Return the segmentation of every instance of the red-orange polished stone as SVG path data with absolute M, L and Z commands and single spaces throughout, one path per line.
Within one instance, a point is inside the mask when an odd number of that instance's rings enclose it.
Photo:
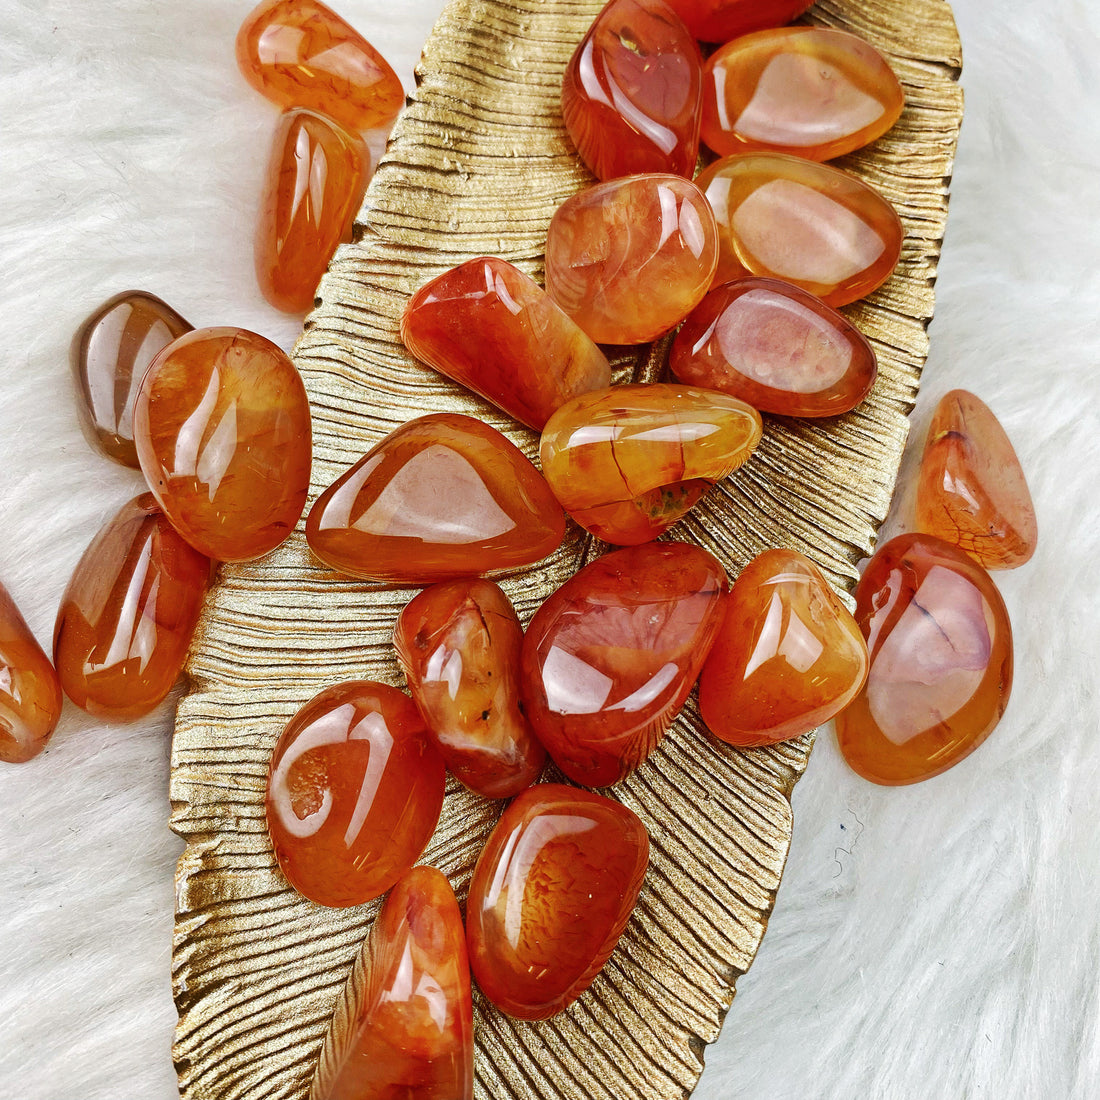
M 705 724 L 721 741 L 740 746 L 759 746 L 798 736 L 833 718 L 858 692 L 867 676 L 868 651 L 857 624 L 816 566 L 800 552 L 774 548 L 758 556 L 745 567 L 731 588 L 721 628 L 700 675 L 699 708 Z
M 733 38 L 766 28 L 777 27 L 789 22 L 811 6 L 810 0 L 667 0 L 670 6 L 679 14 L 691 31 L 698 39 L 708 42 L 726 42 Z
M 560 405 L 579 394 L 611 384 L 610 364 L 597 346 L 535 281 L 504 260 L 482 256 L 455 267 L 427 283 L 411 297 L 402 318 L 401 337 L 411 354 L 483 397 L 537 431 Z
M 877 376 L 877 359 L 867 339 L 843 316 L 806 291 L 779 280 L 749 277 L 720 285 L 711 291 L 689 316 L 677 334 L 670 353 L 669 366 L 676 378 L 689 385 L 719 390 L 740 399 L 762 412 L 799 417 L 835 416 L 851 410 L 867 396 Z
M 1012 682 L 1013 654 L 1011 627 L 1003 601 L 987 572 L 963 551 L 930 535 L 910 533 L 887 542 L 870 560 L 856 590 L 856 620 L 869 646 L 870 670 L 863 690 L 836 720 L 839 747 L 850 766 L 863 777 L 883 785 L 915 783 L 943 772 L 973 752 L 995 728 L 1008 702 Z
M 718 258 L 718 237 L 712 209 L 694 182 L 667 174 L 648 174 L 597 184 L 570 197 L 555 212 L 548 228 L 545 263 L 547 292 L 593 339 L 600 343 L 631 344 L 652 340 L 675 326 L 698 304 L 710 286 Z
M 392 432 L 338 479 L 318 498 L 307 517 L 306 536 L 313 553 L 330 567 L 356 577 L 419 584 L 532 564 L 554 551 L 563 540 L 565 523 L 562 511 L 539 472 L 511 442 L 493 428 L 473 418 L 456 414 L 432 414 L 411 421 Z
M 716 283 L 748 275 L 772 277 L 794 283 L 835 307 L 866 297 L 891 275 L 899 259 L 905 231 L 897 214 L 888 201 L 856 177 L 827 165 L 783 154 L 760 153 L 726 157 L 711 164 L 697 180 L 709 200 L 717 219 L 720 247 Z
M 473 1093 L 473 1031 L 471 986 L 465 932 L 457 901 L 446 877 L 432 867 L 418 866 L 403 876 L 386 898 L 355 963 L 361 996 L 349 1005 L 350 1019 L 341 1043 L 329 1047 L 331 1031 L 309 1100 L 471 1100 Z
M 604 555 L 578 572 L 543 603 L 528 626 L 522 652 L 523 694 L 529 720 L 556 763 L 569 778 L 590 787 L 607 786 L 630 774 L 655 749 L 690 692 L 720 627 L 728 582 L 722 564 L 701 548 L 678 542 L 653 542 Z
M 283 542 L 293 529 L 305 505 L 311 461 L 311 427 L 309 405 L 302 379 L 285 353 L 264 337 L 240 328 L 197 329 L 175 341 L 156 356 L 141 385 L 134 413 L 135 439 L 143 473 L 154 496 L 175 527 L 192 546 L 215 560 L 236 561 L 259 557 Z
M 412 867 L 425 848 L 439 818 L 445 785 L 445 767 L 412 700 L 396 689 L 371 681 L 351 681 L 328 687 L 303 706 L 288 723 L 274 749 L 267 786 L 266 805 L 268 828 L 280 869 L 295 890 L 319 904 L 334 907 L 358 905 L 381 895 Z
M 264 0 L 246 16 L 235 42 L 239 68 L 250 85 L 282 108 L 304 107 L 328 115 L 354 131 L 390 126 L 405 100 L 401 82 L 382 56 L 340 16 L 318 0 Z
M 648 864 L 649 842 L 645 827 L 633 812 L 612 799 L 563 785 L 545 784 L 526 789 L 504 811 L 476 865 L 467 902 L 467 938 L 472 972 L 485 996 L 503 1012 L 525 1020 L 546 1019 L 567 1007 L 588 988 L 606 962 L 631 917 Z
M 917 527 L 959 547 L 988 569 L 1011 569 L 1023 564 L 1032 558 L 1038 539 L 1036 518 L 1027 483 L 1011 443 L 996 417 L 980 399 L 966 390 L 954 390 L 943 396 L 933 416 L 921 461 L 916 502 Z
M 575 399 L 550 418 L 541 438 L 540 455 L 545 477 L 558 500 L 579 524 L 606 541 L 622 546 L 653 540 L 685 514 L 715 482 L 729 475 L 749 458 L 762 436 L 761 416 L 743 401 L 722 393 L 676 384 L 621 385 Z
M 698 154 L 703 63 L 699 47 L 679 17 L 663 0 L 612 0 L 602 10 L 571 59 L 563 79 L 562 112 L 566 127 L 582 159 L 600 180 L 643 173 L 664 172 L 692 178 Z
M 109 720 L 129 721 L 150 712 L 167 696 L 183 669 L 211 574 L 211 561 L 191 547 L 176 532 L 148 492 L 129 501 L 90 543 L 75 569 L 61 601 L 54 632 L 54 662 L 64 691 L 79 708 Z
M 513 607 L 501 589 L 490 581 L 474 578 L 434 584 L 414 598 L 399 615 L 394 630 L 394 644 L 411 693 L 450 771 L 469 788 L 487 798 L 510 798 L 538 778 L 546 754 L 524 715 L 520 698 L 520 652 L 524 633 Z

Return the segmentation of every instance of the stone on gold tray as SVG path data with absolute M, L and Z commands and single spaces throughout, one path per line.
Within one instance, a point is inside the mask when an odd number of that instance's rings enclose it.
M 665 0 L 679 14 L 696 38 L 706 42 L 724 43 L 738 36 L 766 28 L 778 27 L 791 21 L 811 6 L 810 0 Z

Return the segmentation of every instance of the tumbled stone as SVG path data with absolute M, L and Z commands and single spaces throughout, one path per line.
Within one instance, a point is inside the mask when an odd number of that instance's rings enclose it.
M 811 6 L 810 0 L 667 0 L 670 6 L 679 14 L 695 37 L 706 42 L 724 43 L 738 36 L 767 28 L 778 27 L 792 20 Z

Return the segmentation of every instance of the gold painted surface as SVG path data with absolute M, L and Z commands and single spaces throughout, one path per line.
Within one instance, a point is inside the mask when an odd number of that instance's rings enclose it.
M 178 868 L 174 987 L 180 1017 L 175 1052 L 183 1100 L 305 1099 L 327 1025 L 377 906 L 328 911 L 295 896 L 276 871 L 264 824 L 263 793 L 269 755 L 282 726 L 299 706 L 326 684 L 363 676 L 402 686 L 389 641 L 392 622 L 412 592 L 344 580 L 312 561 L 300 532 L 262 562 L 224 568 L 206 610 L 190 664 L 191 691 L 180 704 L 173 751 L 172 826 L 187 843 Z M 295 353 L 312 401 L 315 434 L 313 496 L 397 424 L 431 410 L 468 410 L 496 425 L 533 456 L 537 439 L 483 402 L 406 358 L 396 333 L 409 293 L 445 268 L 477 254 L 500 254 L 539 278 L 546 223 L 559 202 L 589 180 L 562 131 L 558 106 L 561 73 L 601 0 L 451 0 L 425 49 L 419 88 L 368 191 L 355 242 L 335 258 Z M 691 703 L 657 754 L 612 793 L 643 817 L 653 842 L 652 864 L 635 918 L 600 978 L 570 1011 L 544 1024 L 519 1024 L 477 1003 L 476 1095 L 481 1100 L 681 1100 L 698 1082 L 705 1044 L 715 1040 L 740 975 L 754 958 L 773 902 L 791 835 L 790 792 L 805 766 L 813 738 L 743 753 L 707 740 Z M 906 88 L 907 108 L 896 128 L 872 148 L 842 161 L 885 193 L 901 212 L 909 234 L 897 274 L 876 296 L 847 310 L 873 342 L 881 365 L 872 399 L 846 418 L 820 423 L 771 421 L 755 457 L 673 530 L 676 537 L 700 542 L 726 562 L 732 574 L 760 550 L 779 544 L 804 550 L 840 587 L 850 587 L 887 509 L 926 352 L 935 273 L 946 218 L 947 186 L 961 112 L 958 38 L 945 0 L 821 0 L 809 18 L 855 31 L 886 51 Z M 426 859 L 450 875 L 461 900 L 483 839 L 500 809 L 452 785 Z M 576 533 L 550 562 L 502 581 L 524 620 L 592 548 Z M 660 357 L 644 350 L 618 356 L 619 377 L 657 375 Z

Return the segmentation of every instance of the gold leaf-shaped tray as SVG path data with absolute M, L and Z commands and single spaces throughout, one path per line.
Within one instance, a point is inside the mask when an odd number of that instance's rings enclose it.
M 261 562 L 224 568 L 205 612 L 189 667 L 192 688 L 179 707 L 173 753 L 172 826 L 187 843 L 178 871 L 174 985 L 179 1017 L 175 1055 L 183 1100 L 304 1099 L 328 1022 L 377 905 L 330 911 L 298 898 L 277 872 L 265 828 L 263 797 L 268 758 L 283 724 L 317 689 L 342 679 L 367 677 L 402 685 L 389 642 L 394 617 L 412 593 L 350 582 L 312 560 L 300 532 Z M 410 292 L 440 271 L 476 254 L 500 254 L 539 279 L 546 225 L 559 202 L 589 181 L 562 129 L 558 98 L 564 65 L 601 6 L 601 0 L 452 0 L 432 33 L 419 70 L 420 83 L 368 192 L 353 242 L 335 258 L 294 356 L 309 389 L 314 421 L 314 494 L 394 427 L 429 410 L 467 410 L 496 425 L 533 456 L 537 438 L 476 398 L 408 359 L 398 339 L 398 320 Z M 543 1024 L 520 1024 L 477 1003 L 476 1095 L 482 1100 L 680 1100 L 694 1088 L 741 975 L 759 947 L 792 835 L 790 793 L 806 764 L 812 738 L 743 753 L 708 740 L 690 703 L 656 755 L 611 793 L 642 816 L 652 839 L 652 862 L 636 915 L 602 975 L 568 1012 Z M 927 344 L 936 262 L 944 231 L 949 177 L 961 112 L 959 42 L 946 0 L 823 0 L 807 18 L 857 32 L 887 53 L 905 87 L 908 104 L 899 124 L 874 147 L 843 162 L 894 201 L 908 236 L 898 273 L 872 299 L 848 311 L 874 344 L 881 370 L 872 398 L 848 417 L 822 423 L 768 421 L 764 442 L 748 465 L 713 491 L 673 533 L 716 552 L 734 575 L 749 557 L 774 544 L 795 547 L 813 557 L 839 587 L 850 587 L 888 507 Z M 500 808 L 452 786 L 426 859 L 450 876 L 462 900 L 477 853 Z M 524 620 L 591 549 L 576 531 L 550 562 L 502 581 Z M 654 377 L 659 357 L 643 349 L 616 356 L 617 377 Z

